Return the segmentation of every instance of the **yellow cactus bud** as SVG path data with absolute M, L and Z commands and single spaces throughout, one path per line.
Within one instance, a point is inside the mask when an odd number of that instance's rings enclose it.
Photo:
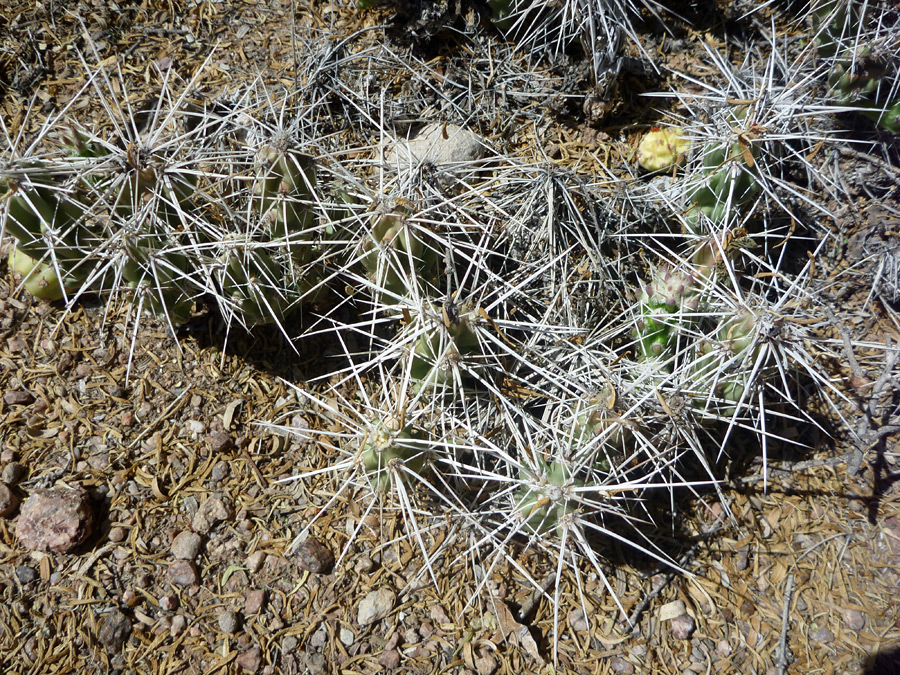
M 683 129 L 676 127 L 669 127 L 665 128 L 654 128 L 641 139 L 637 151 L 638 164 L 647 171 L 656 171 L 668 168 L 681 162 L 690 147 L 690 141 L 684 137 Z

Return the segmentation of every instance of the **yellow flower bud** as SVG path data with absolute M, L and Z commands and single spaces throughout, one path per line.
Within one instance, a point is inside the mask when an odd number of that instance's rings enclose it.
M 684 137 L 683 129 L 676 127 L 669 127 L 665 128 L 654 128 L 641 139 L 637 151 L 638 164 L 647 171 L 656 171 L 668 168 L 682 161 L 690 146 L 690 141 Z

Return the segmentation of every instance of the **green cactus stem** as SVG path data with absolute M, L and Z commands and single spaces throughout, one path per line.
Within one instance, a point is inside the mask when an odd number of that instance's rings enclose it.
M 533 533 L 540 536 L 554 532 L 561 537 L 563 531 L 564 518 L 577 510 L 577 502 L 573 497 L 572 488 L 580 485 L 564 462 L 557 461 L 547 462 L 539 458 L 536 463 L 536 472 L 522 470 L 520 477 L 523 483 L 514 496 L 516 509 L 526 528 Z
M 391 487 L 391 473 L 405 481 L 409 479 L 406 473 L 398 469 L 398 464 L 402 464 L 410 471 L 417 474 L 425 470 L 427 464 L 428 454 L 424 445 L 425 434 L 411 425 L 401 426 L 400 420 L 394 417 L 388 417 L 383 420 L 377 421 L 364 435 L 360 443 L 360 455 L 362 466 L 366 476 L 374 490 L 380 494 L 386 493 Z

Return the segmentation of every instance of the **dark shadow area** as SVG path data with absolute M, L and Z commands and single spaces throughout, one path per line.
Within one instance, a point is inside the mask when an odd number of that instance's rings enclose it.
M 879 652 L 868 659 L 865 665 L 865 669 L 862 675 L 900 675 L 900 647 L 894 647 L 887 650 Z

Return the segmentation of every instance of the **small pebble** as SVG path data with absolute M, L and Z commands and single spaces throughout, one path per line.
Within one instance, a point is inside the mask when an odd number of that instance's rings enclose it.
M 398 667 L 400 663 L 400 653 L 395 649 L 390 649 L 382 652 L 379 658 L 379 664 L 386 669 L 390 670 Z
M 221 611 L 218 617 L 218 624 L 221 631 L 227 634 L 233 634 L 238 630 L 239 620 L 237 613 L 231 610 Z
M 573 630 L 580 632 L 588 630 L 589 626 L 583 610 L 578 609 L 569 611 L 568 618 Z
M 865 616 L 859 610 L 851 609 L 844 609 L 842 613 L 844 622 L 847 628 L 851 630 L 858 631 L 864 627 L 865 623 Z
M 690 639 L 695 630 L 696 626 L 694 619 L 689 614 L 685 613 L 671 620 L 670 629 L 673 637 L 678 640 L 685 640 Z
M 256 573 L 261 569 L 265 560 L 265 553 L 262 551 L 257 551 L 248 556 L 245 563 L 248 571 L 252 573 Z
M 228 463 L 221 461 L 215 464 L 211 472 L 210 477 L 213 482 L 218 482 L 227 478 L 230 472 Z
M 119 543 L 123 541 L 126 537 L 127 532 L 122 526 L 116 526 L 111 528 L 108 535 L 108 541 L 115 543 Z
M 178 608 L 179 604 L 179 600 L 177 596 L 173 594 L 166 594 L 159 598 L 159 607 L 165 611 L 173 611 Z
M 618 675 L 632 675 L 634 672 L 634 666 L 630 663 L 620 656 L 614 656 L 609 663 L 611 670 Z
M 282 640 L 281 645 L 281 649 L 284 654 L 289 654 L 293 652 L 296 648 L 298 644 L 298 640 L 295 636 L 291 635 L 286 635 Z
M 830 644 L 834 639 L 833 633 L 827 627 L 823 627 L 809 632 L 809 637 L 815 642 L 821 644 Z
M 326 574 L 332 570 L 335 561 L 334 556 L 330 549 L 317 539 L 313 537 L 308 537 L 297 547 L 298 562 L 301 568 L 306 569 L 316 574 Z
M 393 591 L 384 587 L 370 593 L 359 603 L 357 621 L 360 626 L 366 626 L 379 620 L 387 616 L 393 608 L 396 601 L 396 597 Z
M 208 440 L 211 449 L 214 454 L 219 454 L 228 451 L 234 446 L 234 442 L 231 436 L 227 432 L 221 431 L 209 436 Z
M 14 486 L 18 484 L 26 474 L 26 467 L 22 464 L 15 461 L 10 461 L 3 469 L 0 479 L 9 486 Z
M 98 641 L 110 652 L 115 653 L 120 652 L 125 641 L 131 632 L 132 628 L 131 620 L 124 614 L 118 610 L 114 609 L 104 617 L 98 636 Z
M 11 489 L 4 483 L 0 483 L 0 517 L 7 517 L 13 514 L 16 510 L 19 503 L 19 499 Z
M 186 627 L 186 617 L 180 614 L 178 614 L 172 617 L 170 629 L 170 634 L 172 637 L 176 637 L 182 633 L 183 633 Z
M 724 658 L 729 656 L 732 652 L 732 647 L 730 643 L 726 640 L 720 640 L 716 645 L 716 653 L 720 656 Z
M 138 605 L 140 601 L 140 597 L 131 589 L 126 589 L 123 593 L 121 598 L 122 604 L 130 608 L 134 608 Z
M 16 527 L 16 536 L 22 546 L 31 551 L 50 551 L 61 553 L 70 551 L 85 541 L 91 534 L 94 522 L 93 512 L 87 492 L 80 488 L 59 487 L 35 490 L 22 506 Z
M 261 652 L 258 647 L 254 647 L 239 655 L 236 659 L 236 665 L 243 671 L 249 673 L 255 673 L 258 671 L 261 664 Z
M 192 561 L 178 560 L 169 566 L 167 572 L 167 577 L 170 583 L 176 586 L 193 586 L 199 584 L 199 577 L 196 566 Z
M 24 565 L 20 565 L 16 567 L 15 572 L 17 578 L 23 585 L 31 582 L 38 578 L 38 572 L 32 567 Z
M 135 421 L 135 414 L 131 411 L 126 411 L 121 414 L 120 419 L 120 424 L 124 427 L 130 427 L 134 425 Z
M 193 560 L 197 557 L 202 541 L 200 535 L 190 531 L 185 530 L 178 533 L 173 540 L 170 549 L 173 556 L 178 560 Z
M 339 639 L 345 646 L 349 647 L 354 643 L 355 637 L 354 633 L 350 630 L 344 627 L 342 627 L 339 632 Z
M 260 589 L 258 590 L 252 590 L 247 592 L 245 598 L 245 614 L 249 616 L 259 614 L 264 606 L 265 600 L 265 591 Z
M 229 502 L 218 496 L 209 496 L 198 509 L 192 520 L 192 527 L 194 531 L 202 534 L 206 534 L 214 527 L 221 522 L 229 520 L 233 517 L 234 513 Z
M 4 401 L 7 405 L 27 405 L 33 402 L 34 398 L 32 394 L 26 391 L 6 391 L 3 397 Z

